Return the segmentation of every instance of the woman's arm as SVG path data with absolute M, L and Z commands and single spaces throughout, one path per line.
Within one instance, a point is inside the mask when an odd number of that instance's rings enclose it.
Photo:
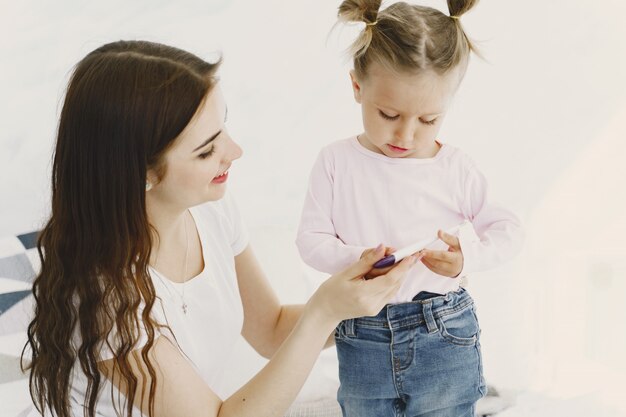
M 330 333 L 342 319 L 376 314 L 398 290 L 408 269 L 415 263 L 414 258 L 407 258 L 387 274 L 376 279 L 367 281 L 361 279 L 384 254 L 381 248 L 323 283 L 308 302 L 293 330 L 266 366 L 245 385 L 230 397 L 223 401 L 209 388 L 173 344 L 164 336 L 159 337 L 148 356 L 156 369 L 157 381 L 155 403 L 155 416 L 182 416 L 257 417 L 282 416 L 302 387 Z M 142 398 L 142 387 L 148 386 L 150 379 L 146 364 L 136 350 L 129 358 L 134 374 L 138 379 L 138 385 L 135 404 L 147 415 L 147 398 Z M 113 360 L 101 362 L 101 370 L 123 392 L 128 390 L 112 374 Z
M 330 328 L 329 321 L 311 316 L 301 320 L 271 361 L 247 384 L 225 401 L 221 400 L 205 383 L 174 344 L 165 336 L 159 337 L 149 355 L 151 362 L 156 369 L 157 381 L 154 409 L 156 417 L 193 417 L 197 416 L 242 417 L 281 416 L 293 401 L 311 370 L 327 338 L 321 328 Z M 148 415 L 148 395 L 151 378 L 139 350 L 134 350 L 129 360 L 134 375 L 139 376 L 135 397 L 135 406 L 141 409 L 143 415 Z M 126 392 L 127 388 L 119 378 L 119 372 L 112 373 L 113 360 L 108 360 L 100 363 L 100 368 L 107 377 L 114 375 L 113 382 L 121 392 Z M 145 392 L 142 397 L 142 391 L 145 386 Z
M 305 305 L 281 305 L 253 252 L 249 245 L 245 250 L 235 257 L 235 263 L 238 283 L 244 311 L 244 322 L 242 334 L 247 341 L 259 354 L 268 359 L 272 357 L 293 329 L 303 313 Z M 329 336 L 325 347 L 331 346 L 335 339 Z

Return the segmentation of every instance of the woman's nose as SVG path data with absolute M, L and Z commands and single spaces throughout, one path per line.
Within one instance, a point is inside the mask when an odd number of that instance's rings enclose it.
M 228 159 L 229 161 L 233 161 L 241 157 L 243 153 L 243 151 L 241 147 L 229 136 L 228 139 L 228 150 L 225 154 L 225 159 Z

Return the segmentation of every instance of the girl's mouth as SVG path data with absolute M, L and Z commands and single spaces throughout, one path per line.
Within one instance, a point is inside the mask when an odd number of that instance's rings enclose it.
M 403 153 L 407 151 L 408 151 L 408 149 L 399 147 L 389 144 L 387 144 L 388 148 L 392 151 L 396 153 Z

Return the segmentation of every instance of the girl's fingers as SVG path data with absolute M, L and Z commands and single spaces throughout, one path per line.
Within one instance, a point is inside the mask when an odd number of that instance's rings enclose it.
M 433 272 L 438 273 L 439 273 L 440 269 L 439 269 L 436 264 L 438 262 L 436 261 L 427 260 L 426 258 L 423 258 L 422 261 L 423 264 L 429 269 Z
M 460 247 L 460 243 L 458 237 L 449 234 L 445 232 L 440 230 L 438 233 L 438 237 L 444 242 L 450 246 L 452 246 L 458 248 Z
M 456 277 L 461 271 L 455 272 L 455 267 L 450 263 L 423 259 L 422 262 L 427 268 L 436 274 L 448 277 Z
M 452 262 L 453 260 L 453 252 L 441 251 L 425 250 L 427 251 L 423 251 L 424 257 L 430 260 L 431 261 L 437 261 Z

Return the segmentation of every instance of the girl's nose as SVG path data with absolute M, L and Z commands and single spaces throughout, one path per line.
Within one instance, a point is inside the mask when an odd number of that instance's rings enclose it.
M 412 121 L 407 121 L 400 124 L 397 129 L 395 133 L 395 137 L 398 141 L 397 145 L 403 147 L 407 147 L 412 143 L 414 134 L 414 127 Z

